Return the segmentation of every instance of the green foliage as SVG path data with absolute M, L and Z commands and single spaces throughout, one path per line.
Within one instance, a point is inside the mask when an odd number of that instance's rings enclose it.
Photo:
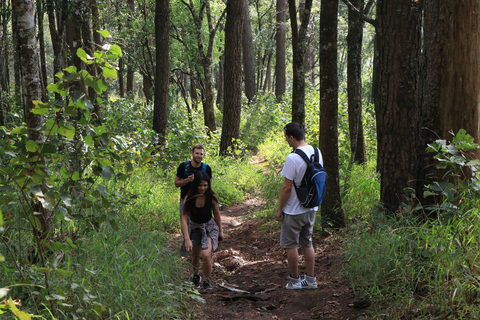
M 450 142 L 439 140 L 429 146 L 429 151 L 434 152 L 438 163 L 438 168 L 445 171 L 444 181 L 438 181 L 426 187 L 425 195 L 435 200 L 434 204 L 424 208 L 420 206 L 405 206 L 403 212 L 396 219 L 386 218 L 373 210 L 368 221 L 364 220 L 352 229 L 345 246 L 344 254 L 349 263 L 344 266 L 344 271 L 358 295 L 365 296 L 380 302 L 377 312 L 387 313 L 390 319 L 419 318 L 478 318 L 480 311 L 477 301 L 480 296 L 480 286 L 478 282 L 478 266 L 480 262 L 478 252 L 480 234 L 476 227 L 480 222 L 478 179 L 478 161 L 470 159 L 472 151 L 479 148 L 462 129 Z M 425 212 L 428 216 L 422 216 L 420 212 Z

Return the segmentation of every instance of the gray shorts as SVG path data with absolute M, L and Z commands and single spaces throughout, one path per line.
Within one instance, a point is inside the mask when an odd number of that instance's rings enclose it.
M 292 215 L 284 214 L 282 223 L 281 228 L 280 245 L 287 248 L 296 248 L 300 245 L 307 247 L 312 247 L 312 240 L 313 226 L 315 221 L 316 211 L 310 211 L 299 215 Z

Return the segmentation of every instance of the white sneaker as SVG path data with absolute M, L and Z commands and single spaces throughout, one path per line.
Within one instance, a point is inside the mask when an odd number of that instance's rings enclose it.
M 302 288 L 302 284 L 300 280 L 301 280 L 300 276 L 297 278 L 299 279 L 293 278 L 290 276 L 289 277 L 290 281 L 287 284 L 285 288 L 291 290 L 301 290 Z
M 304 280 L 301 281 L 301 285 L 302 289 L 317 289 L 318 286 L 317 285 L 316 281 L 312 282 L 307 281 L 307 275 L 304 275 Z

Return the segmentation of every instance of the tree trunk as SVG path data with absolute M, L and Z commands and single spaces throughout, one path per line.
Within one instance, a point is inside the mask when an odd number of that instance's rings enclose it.
M 347 46 L 348 55 L 347 70 L 348 112 L 350 139 L 351 153 L 349 171 L 354 163 L 361 164 L 366 162 L 365 148 L 362 119 L 362 81 L 361 76 L 362 64 L 362 54 L 363 28 L 364 22 L 360 15 L 349 8 L 348 13 L 348 25 Z M 352 0 L 351 3 L 357 8 L 363 8 L 364 4 L 364 0 Z
M 101 41 L 101 34 L 96 30 L 101 30 L 99 20 L 98 8 L 96 0 L 92 0 L 91 10 L 92 18 L 92 26 L 93 32 L 92 36 L 93 40 L 93 51 L 100 50 L 102 42 Z M 92 101 L 94 107 L 92 114 L 96 119 L 96 123 L 100 125 L 103 121 L 102 120 L 101 107 L 99 103 L 95 100 L 96 101 Z M 95 64 L 91 71 L 93 77 L 95 77 L 101 73 L 100 68 L 97 66 Z
M 325 196 L 321 208 L 321 214 L 325 221 L 330 223 L 335 227 L 343 227 L 346 225 L 341 202 L 340 187 L 339 164 L 338 137 L 338 90 L 337 57 L 338 53 L 337 44 L 337 30 L 338 0 L 322 0 L 321 4 L 320 21 L 320 88 L 320 135 L 319 142 L 320 148 L 325 156 L 324 161 L 324 166 L 328 176 Z
M 225 83 L 225 98 L 223 124 L 219 155 L 234 154 L 235 143 L 234 139 L 238 139 L 240 126 L 241 104 L 241 92 L 242 75 L 241 71 L 242 29 L 242 23 L 245 3 L 247 0 L 231 1 L 227 2 L 227 15 L 225 29 L 225 73 L 224 77 Z
M 168 113 L 169 83 L 170 73 L 169 40 L 170 36 L 169 19 L 170 11 L 169 0 L 156 0 L 155 27 L 156 51 L 155 86 L 154 114 L 153 117 L 153 129 L 158 135 L 160 145 L 165 145 L 166 141 L 166 137 Z
M 40 67 L 42 83 L 42 101 L 45 102 L 47 101 L 47 92 L 46 88 L 48 84 L 46 66 L 45 48 L 44 33 L 44 14 L 43 5 L 42 1 L 37 1 L 37 7 L 38 29 L 38 37 L 40 53 Z
M 286 0 L 277 0 L 276 9 L 276 20 L 277 24 L 276 41 L 276 48 L 275 83 L 275 95 L 279 100 L 285 94 L 286 86 Z
M 210 7 L 210 0 L 205 0 L 201 2 L 199 12 L 197 13 L 193 0 L 190 0 L 188 4 L 186 1 L 182 0 L 182 3 L 187 6 L 192 15 L 196 29 L 196 36 L 197 44 L 200 56 L 200 63 L 203 69 L 203 73 L 204 77 L 203 96 L 202 102 L 203 106 L 205 126 L 211 131 L 216 131 L 216 127 L 214 109 L 215 100 L 214 91 L 213 62 L 213 48 L 215 35 L 224 17 L 224 12 L 216 22 L 217 23 L 214 27 Z M 205 14 L 207 15 L 208 33 L 208 46 L 206 50 L 204 49 L 203 32 L 203 19 Z
M 217 83 L 217 99 L 216 101 L 217 107 L 223 114 L 224 96 L 224 54 L 222 54 L 219 59 L 219 67 Z
M 42 99 L 42 88 L 40 79 L 39 62 L 37 51 L 37 44 L 35 26 L 33 12 L 33 4 L 31 0 L 12 0 L 12 4 L 13 16 L 16 16 L 16 24 L 13 28 L 18 30 L 17 36 L 20 60 L 23 67 L 23 91 L 24 103 L 26 111 L 25 116 L 25 120 L 28 131 L 28 139 L 40 144 L 45 143 L 45 137 L 43 131 L 34 129 L 43 124 L 43 117 L 30 111 L 34 108 L 33 101 Z M 39 201 L 35 201 L 33 204 L 33 209 L 41 214 L 37 216 L 41 226 L 34 231 L 40 239 L 44 239 L 51 233 L 52 225 L 52 212 L 44 208 Z M 41 170 L 45 170 L 44 161 L 44 157 L 40 154 L 32 151 L 29 155 L 33 158 L 39 158 L 38 162 L 34 163 L 30 163 L 34 168 L 38 165 Z M 41 190 L 46 190 L 43 184 Z
M 381 0 L 377 4 L 377 37 L 379 54 L 378 59 L 378 98 L 375 104 L 377 120 L 378 153 L 377 164 L 381 177 L 381 199 L 387 212 L 393 214 L 398 211 L 402 202 L 404 188 L 411 186 L 417 174 L 418 165 L 416 151 L 419 121 L 418 91 L 421 32 L 421 15 L 418 8 L 419 2 L 412 0 L 399 0 L 395 1 Z
M 54 76 L 64 68 L 64 40 L 66 25 L 66 18 L 68 14 L 64 12 L 64 7 L 65 5 L 62 1 L 46 0 L 46 4 L 48 16 L 50 34 L 52 43 L 53 55 L 53 81 L 56 82 L 59 80 Z
M 145 74 L 142 75 L 143 79 L 143 91 L 145 98 L 147 104 L 150 104 L 152 100 L 151 90 L 152 86 L 152 82 L 150 78 Z
M 191 71 L 190 80 L 190 94 L 192 102 L 193 109 L 196 111 L 198 110 L 198 99 L 196 82 L 195 75 L 195 70 L 191 65 L 190 67 L 190 73 Z M 223 99 L 223 89 L 222 91 L 222 101 Z
M 255 67 L 255 59 L 253 41 L 251 23 L 250 15 L 249 10 L 249 5 L 248 1 L 244 1 L 245 5 L 244 12 L 243 27 L 242 48 L 243 64 L 244 68 L 245 94 L 249 102 L 253 100 L 256 94 Z
M 18 32 L 19 32 L 17 28 L 12 28 L 12 36 L 14 44 L 14 52 L 13 56 L 14 64 L 14 83 L 15 87 L 14 91 L 15 97 L 18 102 L 22 104 L 22 108 L 25 114 L 25 107 L 23 103 L 22 94 L 22 67 L 20 59 L 20 53 L 19 43 L 18 36 L 19 38 Z M 15 15 L 12 15 L 12 25 L 18 25 L 17 18 Z
M 300 124 L 305 128 L 305 82 L 304 61 L 304 57 L 306 45 L 306 36 L 310 15 L 312 4 L 312 0 L 306 0 L 305 5 L 304 14 L 300 16 L 301 22 L 300 28 L 298 28 L 296 17 L 296 11 L 295 0 L 288 0 L 292 32 L 293 64 L 293 78 L 292 101 L 292 121 Z
M 127 59 L 127 77 L 126 81 L 127 93 L 131 98 L 132 99 L 134 99 L 134 69 L 133 67 L 134 63 L 132 55 L 129 55 Z M 129 11 L 129 18 L 128 18 L 130 22 L 132 21 L 134 12 L 135 10 L 135 4 L 134 0 L 127 0 L 127 4 Z
M 418 151 L 420 158 L 418 181 L 416 190 L 418 198 L 423 200 L 423 192 L 424 186 L 434 181 L 439 181 L 442 177 L 434 166 L 439 162 L 433 159 L 433 154 L 425 152 L 427 144 L 439 139 L 450 140 L 449 130 L 457 133 L 459 129 L 464 128 L 479 144 L 479 103 L 480 87 L 478 80 L 480 73 L 480 64 L 478 60 L 480 48 L 478 48 L 480 27 L 480 4 L 476 1 L 468 1 L 454 2 L 443 0 L 425 0 L 424 5 L 424 31 L 422 107 L 422 112 L 420 118 L 422 122 Z

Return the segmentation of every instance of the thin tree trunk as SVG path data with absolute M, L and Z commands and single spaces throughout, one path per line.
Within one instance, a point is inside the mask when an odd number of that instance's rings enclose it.
M 40 53 L 40 59 L 42 86 L 42 101 L 45 102 L 47 101 L 47 92 L 46 88 L 48 84 L 46 66 L 45 48 L 44 33 L 44 18 L 43 1 L 37 1 L 37 6 L 38 28 L 38 37 Z
M 312 4 L 312 0 L 306 0 L 304 13 L 301 17 L 301 24 L 299 29 L 298 27 L 296 17 L 296 13 L 295 0 L 289 0 L 289 8 L 291 20 L 292 32 L 293 62 L 293 69 L 294 73 L 293 78 L 292 101 L 292 121 L 300 124 L 305 128 L 305 84 L 304 61 L 304 57 L 306 45 L 306 36 L 310 15 Z
M 364 137 L 363 133 L 362 114 L 362 85 L 361 72 L 363 32 L 364 21 L 360 15 L 349 8 L 348 15 L 348 24 L 347 47 L 348 52 L 347 75 L 348 107 L 351 156 L 349 166 L 349 171 L 354 163 L 362 164 L 366 162 Z M 363 8 L 364 4 L 364 0 L 351 0 L 352 4 L 357 8 Z
M 170 62 L 169 51 L 170 47 L 169 42 L 170 34 L 169 19 L 170 13 L 169 0 L 156 0 L 155 25 L 156 51 L 155 96 L 154 104 L 153 129 L 158 135 L 160 145 L 165 145 L 166 141 L 167 122 L 168 114 L 169 82 L 170 74 Z
M 217 84 L 217 102 L 216 100 L 217 107 L 223 114 L 224 96 L 224 54 L 222 54 L 219 59 L 219 68 Z
M 324 159 L 324 166 L 328 176 L 325 196 L 321 208 L 321 213 L 325 222 L 333 224 L 334 227 L 345 227 L 346 224 L 341 202 L 339 164 L 338 137 L 338 85 L 337 62 L 338 51 L 337 46 L 337 32 L 338 0 L 322 0 L 321 4 L 320 21 L 320 88 L 320 132 L 319 143 L 322 153 L 326 155 Z
M 286 86 L 286 20 L 286 0 L 277 0 L 276 9 L 277 13 L 276 14 L 277 29 L 276 36 L 276 57 L 275 74 L 276 78 L 275 85 L 275 95 L 279 100 L 285 94 Z
M 256 94 L 255 67 L 255 60 L 252 31 L 250 15 L 249 10 L 249 5 L 248 1 L 244 1 L 245 5 L 244 12 L 243 27 L 242 48 L 242 52 L 244 71 L 244 76 L 245 94 L 249 102 L 253 100 Z
M 225 81 L 225 99 L 223 125 L 219 151 L 220 155 L 233 154 L 235 146 L 234 139 L 238 139 L 239 135 L 240 127 L 242 83 L 241 63 L 242 33 L 242 23 L 245 3 L 244 2 L 248 0 L 240 0 L 236 1 L 231 1 L 227 2 L 227 15 L 225 29 L 225 73 L 224 77 Z

